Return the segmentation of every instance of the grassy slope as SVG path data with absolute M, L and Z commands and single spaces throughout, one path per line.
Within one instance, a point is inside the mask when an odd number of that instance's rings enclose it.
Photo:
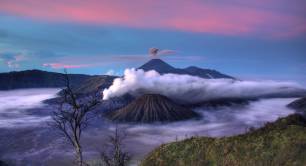
M 145 160 L 140 164 L 143 166 L 172 166 L 170 165 L 177 166 L 189 165 L 196 166 L 208 165 L 249 166 L 267 166 L 276 165 L 274 166 L 284 165 L 293 166 L 306 165 L 306 120 L 299 115 L 291 115 L 285 118 L 282 118 L 273 123 L 268 123 L 263 128 L 241 135 L 224 138 L 214 138 L 202 137 L 192 138 L 178 142 L 171 143 L 162 145 L 149 154 Z

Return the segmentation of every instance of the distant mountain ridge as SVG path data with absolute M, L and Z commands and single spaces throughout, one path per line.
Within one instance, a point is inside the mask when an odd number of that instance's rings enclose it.
M 146 71 L 150 70 L 154 70 L 162 74 L 170 73 L 181 74 L 185 74 L 202 77 L 203 78 L 229 78 L 234 79 L 233 77 L 226 75 L 214 70 L 206 69 L 202 69 L 197 67 L 191 66 L 184 69 L 181 69 L 175 68 L 160 59 L 152 59 L 143 65 L 138 68 L 138 69 L 142 69 Z M 100 75 L 98 76 L 94 76 L 90 78 L 85 81 L 79 86 L 75 88 L 77 94 L 90 94 L 98 92 L 102 92 L 105 88 L 107 88 L 112 85 L 114 79 L 119 77 L 117 76 Z
M 50 72 L 39 70 L 33 69 L 35 70 L 16 71 L 14 72 L 0 73 L 0 90 L 7 90 L 27 88 L 50 88 L 63 87 L 65 82 L 63 81 L 64 76 L 62 73 Z M 214 70 L 198 68 L 199 67 L 192 66 L 182 69 L 176 68 L 168 64 L 160 59 L 152 59 L 146 63 L 138 68 L 146 71 L 150 70 L 154 70 L 162 74 L 170 73 L 179 74 L 186 74 L 199 77 L 206 78 L 228 78 L 235 79 L 233 77 L 226 75 Z M 98 90 L 102 90 L 109 87 L 117 76 L 113 76 L 99 75 L 92 76 L 83 74 L 69 74 L 70 80 L 72 85 L 75 86 L 76 93 L 86 94 L 95 92 Z
M 14 89 L 31 88 L 52 88 L 63 87 L 65 84 L 64 78 L 64 74 L 60 73 L 50 72 L 39 70 L 27 70 L 23 71 L 3 73 L 0 73 L 0 90 L 10 90 Z M 72 86 L 78 86 L 82 84 L 82 82 L 93 76 L 82 74 L 69 74 L 69 76 Z
M 203 69 L 198 67 L 192 66 L 185 68 L 182 69 L 173 67 L 160 59 L 152 59 L 146 63 L 138 68 L 138 69 L 142 69 L 145 71 L 154 70 L 161 74 L 171 73 L 176 74 L 184 74 L 201 77 L 202 78 L 227 78 L 234 79 L 234 77 L 221 73 L 215 70 L 207 69 Z

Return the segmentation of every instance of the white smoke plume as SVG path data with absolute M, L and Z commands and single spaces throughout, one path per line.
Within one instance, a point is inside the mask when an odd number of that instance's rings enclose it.
M 205 79 L 198 77 L 188 75 L 168 74 L 161 75 L 157 72 L 153 70 L 146 72 L 140 69 L 126 69 L 124 73 L 124 77 L 115 79 L 111 86 L 103 91 L 103 99 L 106 100 L 114 97 L 118 97 L 128 93 L 136 97 L 143 94 L 151 93 L 164 95 L 172 99 L 187 103 L 196 103 L 209 100 L 223 98 L 254 98 L 271 96 L 276 97 L 287 96 L 285 97 L 295 96 L 306 91 L 298 84 L 291 82 L 261 81 L 242 81 L 230 79 Z

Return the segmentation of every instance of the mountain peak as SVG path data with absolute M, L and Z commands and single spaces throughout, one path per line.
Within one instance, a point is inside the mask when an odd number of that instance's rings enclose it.
M 151 62 L 160 63 L 167 63 L 165 62 L 159 58 L 153 58 L 146 63 L 153 63 Z
M 153 70 L 154 70 L 162 74 L 165 73 L 172 73 L 170 72 L 176 69 L 170 65 L 162 60 L 155 58 L 157 59 L 152 59 L 140 67 L 138 68 L 141 69 L 142 69 L 146 71 Z

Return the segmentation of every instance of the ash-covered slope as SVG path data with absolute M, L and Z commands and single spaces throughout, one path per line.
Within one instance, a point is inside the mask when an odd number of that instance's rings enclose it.
M 147 94 L 138 98 L 126 106 L 116 111 L 113 111 L 107 114 L 108 118 L 114 121 L 125 122 L 139 122 L 144 123 L 159 122 L 163 122 L 176 121 L 188 119 L 198 117 L 197 113 L 175 103 L 171 100 L 164 96 L 157 94 Z
M 97 97 L 102 99 L 102 94 L 101 94 L 104 89 L 109 87 L 113 82 L 114 79 L 118 77 L 114 76 L 102 75 L 100 76 L 92 76 L 89 78 L 83 81 L 82 83 L 72 87 L 74 92 L 74 93 L 78 95 L 78 97 L 85 97 L 91 95 L 96 95 Z M 60 101 L 61 97 L 57 97 L 59 98 L 50 99 L 45 101 L 45 103 L 58 103 L 56 102 Z M 63 90 L 58 93 L 61 96 L 63 94 Z M 113 103 L 109 101 L 105 103 Z M 108 106 L 111 104 L 107 104 Z
M 175 68 L 165 62 L 160 59 L 152 59 L 137 69 L 142 69 L 145 71 L 154 70 L 161 74 L 171 73 L 176 74 L 186 74 L 194 76 L 196 76 L 204 78 L 229 78 L 233 79 L 235 78 L 221 73 L 215 70 L 198 68 L 198 67 L 191 66 L 183 69 Z
M 100 76 L 94 76 L 84 81 L 83 84 L 82 84 L 74 89 L 76 94 L 90 94 L 103 91 L 104 89 L 109 87 L 113 82 L 114 79 L 118 77 L 114 76 L 102 75 Z

